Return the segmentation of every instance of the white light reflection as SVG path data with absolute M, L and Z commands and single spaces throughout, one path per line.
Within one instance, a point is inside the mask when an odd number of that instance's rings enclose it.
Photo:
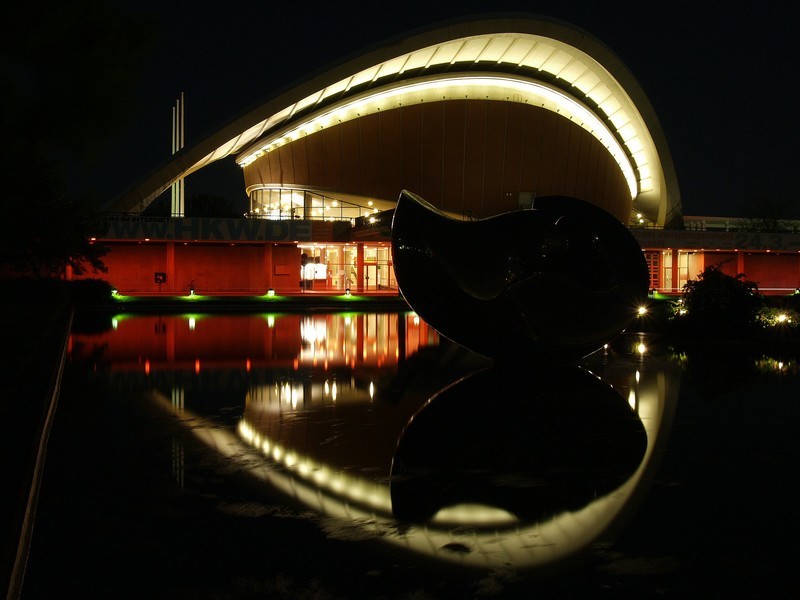
M 662 421 L 671 419 L 673 409 L 665 410 L 666 405 L 674 406 L 678 388 L 666 374 L 653 356 L 644 367 L 633 356 L 621 365 L 617 360 L 607 373 L 595 371 L 617 389 L 634 389 L 639 414 L 648 437 L 648 444 L 643 461 L 636 473 L 618 489 L 578 510 L 565 512 L 541 523 L 521 523 L 511 514 L 497 507 L 476 505 L 459 505 L 446 507 L 424 526 L 411 526 L 398 532 L 393 516 L 388 482 L 384 477 L 363 475 L 355 471 L 332 467 L 324 457 L 315 458 L 302 451 L 294 439 L 292 444 L 272 438 L 260 427 L 259 431 L 247 418 L 240 420 L 235 434 L 213 422 L 195 416 L 191 421 L 191 432 L 229 460 L 248 462 L 247 472 L 330 519 L 340 519 L 350 527 L 359 527 L 366 536 L 399 549 L 463 565 L 487 568 L 543 566 L 567 558 L 594 541 L 612 524 L 623 517 L 623 512 L 639 498 L 638 486 L 652 479 L 653 470 L 658 467 L 651 458 L 660 456 L 659 447 L 665 442 L 659 434 Z M 457 542 L 473 550 L 468 553 L 447 552 L 443 547 Z M 264 463 L 252 462 L 242 444 L 263 456 Z M 247 408 L 262 409 L 257 399 L 252 397 Z M 166 409 L 174 410 L 165 397 L 163 402 Z

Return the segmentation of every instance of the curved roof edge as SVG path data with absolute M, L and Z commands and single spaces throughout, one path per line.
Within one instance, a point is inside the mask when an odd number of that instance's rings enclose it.
M 500 13 L 469 16 L 437 23 L 395 36 L 335 62 L 285 86 L 262 102 L 230 121 L 208 137 L 172 156 L 163 164 L 114 199 L 106 206 L 107 210 L 135 212 L 144 210 L 152 201 L 177 181 L 217 160 L 236 154 L 254 143 L 264 132 L 267 121 L 335 84 L 364 71 L 420 49 L 457 39 L 483 35 L 515 33 L 549 38 L 575 49 L 584 54 L 608 73 L 643 123 L 657 157 L 658 171 L 654 175 L 657 180 L 653 193 L 641 192 L 634 198 L 633 209 L 644 214 L 651 222 L 667 226 L 679 222 L 682 216 L 680 193 L 674 166 L 664 132 L 652 106 L 644 91 L 628 68 L 614 52 L 591 34 L 558 19 L 525 13 Z

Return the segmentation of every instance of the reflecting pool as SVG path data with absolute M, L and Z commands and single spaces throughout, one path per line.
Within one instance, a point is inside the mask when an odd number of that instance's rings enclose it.
M 70 339 L 70 368 L 52 445 L 25 592 L 30 597 L 51 597 L 55 589 L 84 597 L 370 597 L 506 595 L 536 591 L 681 590 L 696 573 L 678 550 L 688 543 L 644 544 L 645 537 L 683 533 L 707 507 L 687 505 L 685 496 L 670 505 L 671 488 L 697 477 L 685 464 L 686 432 L 697 433 L 676 419 L 677 407 L 699 393 L 694 411 L 714 397 L 694 368 L 707 369 L 710 356 L 677 351 L 641 334 L 626 334 L 573 367 L 504 369 L 444 339 L 412 312 L 248 315 L 118 315 L 93 331 L 75 332 Z M 796 358 L 761 353 L 734 368 L 776 391 L 772 402 L 798 391 Z M 784 448 L 784 458 L 796 455 L 797 441 Z M 693 439 L 695 460 L 708 457 Z M 793 473 L 783 484 L 797 485 Z M 676 430 L 682 446 L 672 444 Z

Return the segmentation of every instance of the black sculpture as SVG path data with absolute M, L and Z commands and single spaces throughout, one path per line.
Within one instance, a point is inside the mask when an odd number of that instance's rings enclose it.
M 587 202 L 568 197 L 538 197 L 532 209 L 515 211 L 476 221 L 463 221 L 452 218 L 409 191 L 400 193 L 392 224 L 393 265 L 401 293 L 414 311 L 440 333 L 475 352 L 502 362 L 535 360 L 539 364 L 571 362 L 593 352 L 622 332 L 636 316 L 638 307 L 646 300 L 649 282 L 648 270 L 641 248 L 625 226 L 603 210 Z

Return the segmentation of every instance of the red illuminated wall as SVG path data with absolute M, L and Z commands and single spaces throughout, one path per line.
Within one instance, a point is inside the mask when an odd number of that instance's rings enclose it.
M 204 244 L 175 245 L 175 282 L 178 290 L 188 290 L 193 280 L 196 292 L 202 294 L 204 290 L 228 291 L 257 290 L 267 291 L 264 257 L 264 247 L 260 245 Z
M 757 282 L 760 289 L 779 288 L 796 288 L 800 283 L 800 256 L 796 253 L 788 253 L 784 254 L 778 253 L 745 253 L 743 270 L 748 280 Z
M 104 274 L 87 273 L 86 277 L 98 277 L 106 280 L 122 294 L 151 293 L 188 294 L 192 282 L 197 293 L 231 293 L 264 294 L 271 286 L 277 293 L 298 291 L 300 254 L 296 246 L 289 244 L 277 245 L 270 243 L 258 244 L 145 242 L 104 242 L 110 251 L 102 258 L 109 271 Z M 167 282 L 160 285 L 155 282 L 155 272 L 167 273 Z
M 124 244 L 106 244 L 110 251 L 101 259 L 108 268 L 108 272 L 100 276 L 121 291 L 157 291 L 158 287 L 154 282 L 154 272 L 166 272 L 167 266 L 166 243 L 129 242 Z M 97 277 L 96 273 L 88 276 Z M 167 282 L 170 286 L 174 282 Z
M 743 252 L 724 251 L 699 253 L 702 257 L 701 269 L 718 265 L 725 274 L 735 276 L 742 273 L 747 280 L 756 282 L 759 287 L 767 291 L 771 288 L 778 288 L 782 290 L 793 289 L 800 285 L 800 255 L 796 253 L 764 252 Z

